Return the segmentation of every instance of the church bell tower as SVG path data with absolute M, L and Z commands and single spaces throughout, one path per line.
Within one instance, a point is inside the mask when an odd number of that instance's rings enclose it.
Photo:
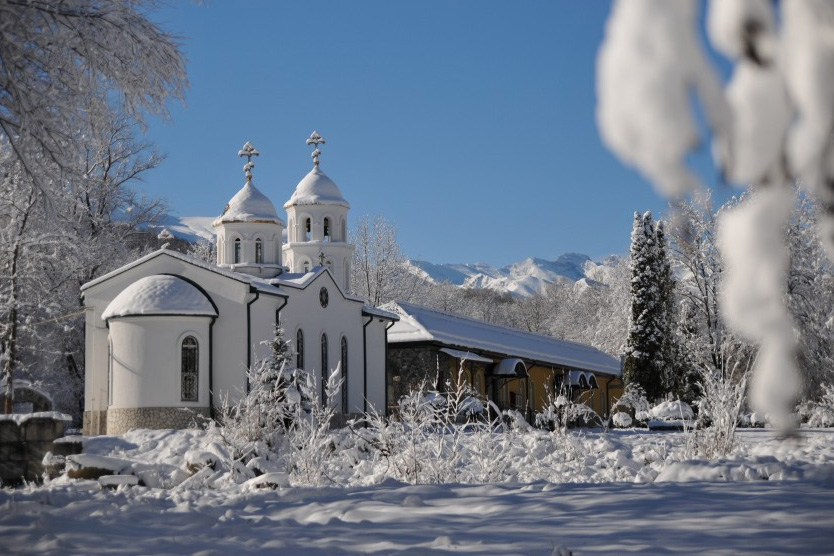
M 347 292 L 350 288 L 350 267 L 354 246 L 347 242 L 347 217 L 350 205 L 343 197 L 338 187 L 320 168 L 321 146 L 327 142 L 315 130 L 306 142 L 313 148 L 312 156 L 314 167 L 298 184 L 290 199 L 284 204 L 288 220 L 287 242 L 283 247 L 285 263 L 293 273 L 305 273 L 323 265 L 328 268 L 336 282 Z

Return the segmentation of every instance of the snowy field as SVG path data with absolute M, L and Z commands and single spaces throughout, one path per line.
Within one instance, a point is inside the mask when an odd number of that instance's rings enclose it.
M 96 481 L 58 478 L 42 486 L 0 490 L 0 552 L 74 554 L 113 552 L 132 554 L 197 553 L 419 553 L 431 550 L 502 554 L 599 553 L 691 553 L 834 554 L 834 429 L 803 429 L 800 439 L 777 440 L 771 431 L 751 429 L 740 432 L 741 441 L 732 457 L 711 462 L 681 458 L 687 445 L 685 434 L 638 431 L 570 433 L 567 438 L 534 431 L 522 438 L 538 461 L 516 456 L 508 480 L 500 484 L 407 485 L 365 468 L 360 476 L 346 468 L 338 480 L 347 486 L 318 488 L 287 486 L 272 490 L 220 480 L 199 484 L 185 480 L 169 488 L 125 487 L 104 491 Z M 99 437 L 87 440 L 84 452 L 130 463 L 135 474 L 154 473 L 160 485 L 182 472 L 188 450 L 217 448 L 215 440 L 202 431 L 134 431 L 122 437 Z

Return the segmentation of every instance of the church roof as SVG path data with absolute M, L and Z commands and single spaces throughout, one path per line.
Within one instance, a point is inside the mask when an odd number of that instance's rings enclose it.
M 143 315 L 178 315 L 217 316 L 217 312 L 210 300 L 198 288 L 179 277 L 168 275 L 153 275 L 139 279 L 126 288 L 113 299 L 101 315 L 104 320 L 116 317 Z
M 399 315 L 401 319 L 388 331 L 388 340 L 391 344 L 429 341 L 455 347 L 520 358 L 546 365 L 555 365 L 616 376 L 621 376 L 620 361 L 589 345 L 567 341 L 446 313 L 402 302 L 395 302 L 382 307 Z
M 246 184 L 232 197 L 222 215 L 213 221 L 213 226 L 217 226 L 222 223 L 235 222 L 257 222 L 274 223 L 284 225 L 283 221 L 279 218 L 272 202 L 252 184 L 248 178 Z
M 316 166 L 300 181 L 290 199 L 284 204 L 284 208 L 288 208 L 292 206 L 317 204 L 322 205 L 336 205 L 350 208 L 350 204 L 345 200 L 336 184 L 323 172 Z

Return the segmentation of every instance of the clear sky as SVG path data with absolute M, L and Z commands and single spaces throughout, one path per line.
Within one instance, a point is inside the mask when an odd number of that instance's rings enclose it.
M 149 136 L 169 158 L 139 186 L 147 194 L 166 197 L 175 215 L 214 216 L 245 181 L 237 151 L 249 139 L 261 152 L 254 171 L 256 185 L 273 200 L 280 215 L 297 182 L 313 167 L 305 140 L 315 128 L 326 138 L 321 165 L 352 205 L 351 222 L 363 215 L 381 214 L 397 226 L 400 243 L 407 256 L 436 262 L 507 264 L 531 256 L 552 259 L 564 252 L 583 252 L 594 258 L 627 251 L 634 210 L 664 212 L 665 203 L 639 174 L 621 165 L 601 144 L 595 122 L 595 59 L 609 8 L 609 1 L 541 0 L 509 1 L 476 0 L 366 1 L 321 0 L 304 2 L 211 0 L 203 3 L 173 2 L 152 15 L 157 22 L 182 38 L 190 83 L 185 105 L 173 104 L 171 122 L 150 121 Z

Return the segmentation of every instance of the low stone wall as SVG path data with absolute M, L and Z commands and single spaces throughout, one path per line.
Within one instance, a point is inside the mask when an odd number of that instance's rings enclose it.
M 158 407 L 156 408 L 111 408 L 107 410 L 106 427 L 107 435 L 123 434 L 129 430 L 141 428 L 150 429 L 176 429 L 189 428 L 202 417 L 209 417 L 209 408 L 196 408 Z
M 40 481 L 44 471 L 42 463 L 45 454 L 54 450 L 53 442 L 64 434 L 66 425 L 71 421 L 71 417 L 53 412 L 44 413 L 9 415 L 0 416 L 0 479 L 4 485 L 14 485 L 24 481 Z

